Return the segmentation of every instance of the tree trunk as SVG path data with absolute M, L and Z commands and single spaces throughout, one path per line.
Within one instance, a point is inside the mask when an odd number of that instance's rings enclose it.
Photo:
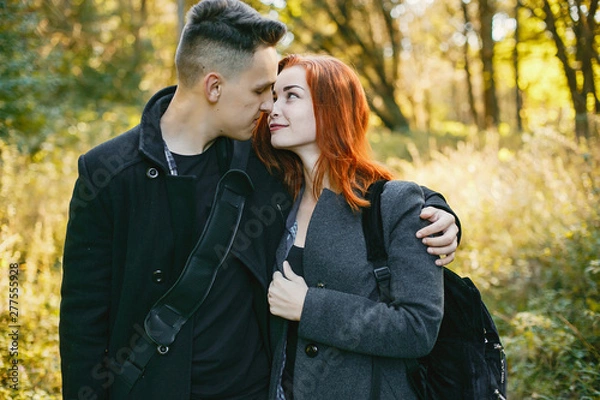
M 493 58 L 494 56 L 495 46 L 492 35 L 492 25 L 494 13 L 493 0 L 479 0 L 480 37 L 482 46 L 481 51 L 481 55 L 483 79 L 484 115 L 484 124 L 486 128 L 497 127 L 499 120 L 499 111 L 496 93 Z
M 582 13 L 581 0 L 577 0 L 579 15 L 579 32 L 577 44 L 578 50 L 578 54 L 581 54 L 580 58 L 582 61 L 582 70 L 584 77 L 584 89 L 587 95 L 593 96 L 594 102 L 594 112 L 600 115 L 600 102 L 595 83 L 593 61 L 594 59 L 598 60 L 598 50 L 594 47 L 596 24 L 596 14 L 598 10 L 598 0 L 591 0 L 587 16 Z
M 470 62 L 468 39 L 466 40 L 463 48 L 464 68 L 466 77 L 467 91 L 469 103 L 469 106 L 472 117 L 474 123 L 480 130 L 484 128 L 478 112 L 477 110 L 472 81 L 472 76 Z M 460 0 L 464 21 L 463 35 L 467 39 L 470 31 L 468 28 L 470 21 L 467 5 L 464 1 Z
M 147 13 L 147 9 L 146 0 L 140 0 L 140 8 L 138 12 L 136 12 L 135 7 L 131 6 L 131 12 L 133 24 L 132 28 L 134 37 L 134 53 L 133 62 L 134 66 L 131 70 L 135 70 L 139 69 L 143 60 L 143 51 L 142 40 L 140 34 L 142 27 L 146 26 Z M 137 18 L 133 17 L 137 14 Z
M 384 84 L 377 84 L 375 86 L 376 90 L 365 89 L 370 106 L 372 110 L 380 119 L 386 128 L 393 132 L 406 132 L 409 128 L 409 124 L 407 119 L 400 109 L 395 99 L 395 91 L 392 86 Z M 373 102 L 374 98 L 379 98 L 381 102 Z
M 585 139 L 589 138 L 589 127 L 587 111 L 587 96 L 585 83 L 581 91 L 578 89 L 577 72 L 571 65 L 568 58 L 566 46 L 557 30 L 556 23 L 556 19 L 552 11 L 548 0 L 544 0 L 543 10 L 545 14 L 544 19 L 548 31 L 552 34 L 557 50 L 557 56 L 562 63 L 570 92 L 575 114 L 575 134 L 577 140 Z M 577 41 L 581 40 L 578 36 Z
M 300 40 L 302 48 L 295 50 L 302 52 L 326 52 L 345 61 L 354 67 L 361 77 L 365 80 L 364 85 L 371 109 L 388 129 L 395 132 L 407 132 L 410 123 L 398 105 L 397 83 L 399 78 L 401 43 L 401 33 L 398 27 L 398 21 L 390 15 L 396 2 L 388 0 L 367 0 L 359 2 L 348 0 L 316 0 L 312 2 L 303 2 L 303 15 L 299 17 L 290 14 L 293 25 L 292 30 L 299 38 L 304 36 L 305 40 Z M 322 30 L 324 25 L 335 26 L 335 30 L 331 29 Z M 316 25 L 316 20 L 322 21 Z
M 517 131 L 519 132 L 523 132 L 523 127 L 521 113 L 522 108 L 523 104 L 522 99 L 522 93 L 520 88 L 519 59 L 519 53 L 518 48 L 520 41 L 520 28 L 519 13 L 521 8 L 521 4 L 520 0 L 517 0 L 515 8 L 515 20 L 516 22 L 514 36 L 515 34 L 515 43 L 513 55 L 513 65 L 515 77 L 515 102 L 516 114 L 515 112 Z

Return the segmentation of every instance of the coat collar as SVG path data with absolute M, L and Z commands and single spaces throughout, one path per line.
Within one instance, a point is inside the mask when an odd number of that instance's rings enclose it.
M 282 271 L 282 265 L 295 241 L 297 226 L 296 219 L 300 203 L 306 187 L 303 185 L 298 196 L 295 201 L 288 215 L 285 226 L 286 230 L 278 246 L 276 253 L 276 263 L 275 268 Z M 312 226 L 320 224 L 320 220 L 332 213 L 336 212 L 340 205 L 347 205 L 343 196 L 335 193 L 329 189 L 324 188 L 320 195 L 310 220 L 308 229 L 310 233 Z M 338 204 L 338 207 L 332 207 L 333 204 Z
M 160 127 L 160 120 L 170 103 L 176 90 L 176 86 L 170 86 L 159 91 L 149 100 L 145 107 L 141 118 L 140 129 L 139 149 L 140 153 L 146 156 L 163 169 L 165 173 L 169 174 L 169 169 L 164 150 L 164 142 Z

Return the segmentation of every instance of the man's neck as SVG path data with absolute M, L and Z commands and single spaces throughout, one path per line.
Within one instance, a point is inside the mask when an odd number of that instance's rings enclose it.
M 185 94 L 177 90 L 172 100 L 167 109 L 161 118 L 160 125 L 163 138 L 167 144 L 168 148 L 174 153 L 184 155 L 191 155 L 200 154 L 210 147 L 210 146 L 219 135 L 209 133 L 212 132 L 210 121 L 210 117 L 206 115 L 206 107 L 204 107 L 195 100 L 191 94 Z

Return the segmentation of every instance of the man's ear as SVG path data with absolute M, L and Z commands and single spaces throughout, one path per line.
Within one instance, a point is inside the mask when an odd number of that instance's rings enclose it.
M 208 101 L 212 103 L 216 103 L 221 95 L 221 90 L 223 81 L 221 75 L 216 73 L 212 72 L 205 76 L 203 81 L 204 83 L 204 91 Z

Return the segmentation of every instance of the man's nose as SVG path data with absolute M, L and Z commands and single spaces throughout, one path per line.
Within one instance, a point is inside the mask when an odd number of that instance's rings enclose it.
M 268 93 L 268 94 L 261 104 L 260 109 L 262 112 L 271 113 L 274 104 L 273 97 L 271 93 Z

